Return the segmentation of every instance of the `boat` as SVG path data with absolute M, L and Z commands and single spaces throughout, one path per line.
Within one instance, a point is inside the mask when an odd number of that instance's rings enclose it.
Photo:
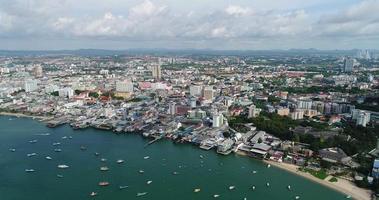
M 69 166 L 67 165 L 62 164 L 64 165 L 58 165 L 57 167 L 61 169 L 64 169 L 69 168 Z
M 53 146 L 57 146 L 61 144 L 60 142 L 57 142 L 53 143 Z
M 95 192 L 91 192 L 90 195 L 92 197 L 97 196 L 97 193 Z
M 145 172 L 143 170 L 139 170 L 139 173 L 143 174 Z
M 62 139 L 67 139 L 67 136 L 63 136 Z
M 25 172 L 35 172 L 35 170 L 33 169 L 25 169 Z
M 103 171 L 108 171 L 110 169 L 108 167 L 104 166 L 105 167 L 100 167 L 100 170 Z
M 229 190 L 231 190 L 235 189 L 235 186 L 229 186 Z
M 267 182 L 266 185 L 268 188 L 270 185 L 270 183 Z
M 291 186 L 289 184 L 287 187 L 288 190 L 291 190 Z
M 173 175 L 178 175 L 180 173 L 175 171 L 174 170 Z
M 137 195 L 137 197 L 146 195 L 148 193 L 146 192 L 140 192 L 142 193 L 137 193 L 136 197 Z
M 98 156 L 101 155 L 97 152 L 95 152 L 95 156 Z
M 252 186 L 252 190 L 255 190 L 256 187 L 254 186 Z
M 150 180 L 146 182 L 148 183 L 146 184 L 151 184 L 153 182 Z
M 57 174 L 58 179 L 59 178 L 63 178 L 64 176 L 60 174 Z
M 256 174 L 258 172 L 254 170 L 253 173 L 254 174 Z
M 102 163 L 103 162 L 106 162 L 108 160 L 104 158 L 101 158 Z
M 202 155 L 198 156 L 202 159 L 205 157 Z
M 116 163 L 120 164 L 124 162 L 125 161 L 120 159 L 116 161 L 118 162 Z
M 216 194 L 213 195 L 214 198 L 217 198 L 221 195 Z
M 347 199 L 351 199 L 351 195 L 347 195 L 346 198 Z
M 149 156 L 145 156 L 144 159 L 149 159 L 150 157 Z
M 128 186 L 119 186 L 120 191 L 122 189 L 128 188 Z
M 30 143 L 35 143 L 39 140 L 32 140 L 30 141 L 28 142 Z
M 29 157 L 36 156 L 38 154 L 36 153 L 31 153 L 26 155 Z
M 269 164 L 268 163 L 267 168 L 270 168 L 272 166 Z
M 48 159 L 46 160 L 52 160 L 52 158 L 48 156 L 44 158 Z
M 295 199 L 300 199 L 300 196 L 295 196 Z
M 80 149 L 84 151 L 84 150 L 88 149 L 84 146 L 81 146 Z
M 97 185 L 102 186 L 108 186 L 109 184 L 109 182 L 99 182 L 99 184 Z
M 14 152 L 17 150 L 13 148 L 12 148 L 10 149 L 9 150 L 9 151 Z
M 69 139 L 72 139 L 74 137 L 70 136 L 69 135 Z
M 59 149 L 54 149 L 55 152 L 61 152 L 63 150 Z
M 195 189 L 194 190 L 195 194 L 196 193 L 201 191 L 201 189 L 197 188 Z

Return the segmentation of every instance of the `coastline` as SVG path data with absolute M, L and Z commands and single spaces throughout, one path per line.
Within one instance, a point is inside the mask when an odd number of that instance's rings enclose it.
M 17 113 L 5 112 L 0 112 L 0 116 L 5 116 L 20 117 L 24 117 L 36 119 L 41 120 L 46 120 L 51 119 L 51 117 L 43 116 L 30 115 L 21 113 Z
M 290 164 L 285 163 L 281 163 L 273 161 L 263 160 L 263 162 L 269 164 L 273 166 L 287 171 L 296 175 L 298 175 L 329 188 L 347 195 L 351 195 L 352 199 L 359 200 L 372 200 L 372 196 L 371 198 L 372 192 L 369 190 L 364 189 L 357 187 L 353 182 L 342 179 L 338 178 L 337 177 L 338 181 L 336 182 L 331 182 L 327 180 L 326 179 L 322 180 L 308 173 L 298 170 L 298 166 Z

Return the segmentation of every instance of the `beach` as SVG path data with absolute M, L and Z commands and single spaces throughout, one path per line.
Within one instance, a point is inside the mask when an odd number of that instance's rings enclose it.
M 271 165 L 276 167 L 287 171 L 303 177 L 335 190 L 350 196 L 354 199 L 359 200 L 372 200 L 372 191 L 360 188 L 350 181 L 339 178 L 337 182 L 331 182 L 327 180 L 322 180 L 308 173 L 298 170 L 298 166 L 290 164 L 264 160 L 264 162 Z

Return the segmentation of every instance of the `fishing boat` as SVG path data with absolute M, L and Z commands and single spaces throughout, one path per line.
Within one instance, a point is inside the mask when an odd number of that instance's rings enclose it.
M 108 186 L 109 184 L 109 182 L 99 182 L 99 184 L 97 185 L 102 186 Z
M 63 150 L 59 149 L 54 149 L 55 152 L 61 152 Z
M 148 185 L 152 183 L 152 181 L 150 180 L 148 181 L 147 182 Z
M 201 191 L 201 189 L 197 188 L 195 189 L 194 190 L 195 194 L 196 193 Z
M 118 162 L 116 163 L 120 164 L 124 162 L 125 161 L 120 159 L 116 161 Z
M 70 167 L 67 165 L 61 164 L 63 165 L 60 165 L 56 166 L 60 169 L 65 169 Z
M 52 158 L 48 156 L 44 158 L 48 159 L 46 160 L 52 160 Z
M 139 173 L 142 174 L 144 173 L 144 170 L 139 170 Z
M 90 195 L 92 197 L 97 196 L 97 193 L 95 192 L 91 192 Z
M 229 190 L 231 190 L 235 189 L 235 186 L 229 186 Z
M 119 186 L 120 191 L 122 189 L 128 188 L 128 186 Z
M 146 192 L 140 192 L 142 193 L 137 193 L 136 197 L 137 195 L 137 197 L 146 195 L 148 193 Z
M 144 159 L 149 159 L 150 157 L 149 156 L 145 156 Z
M 31 153 L 26 155 L 29 157 L 36 156 L 38 154 L 36 153 Z
M 214 198 L 217 198 L 221 195 L 216 194 L 213 195 Z
M 100 170 L 103 171 L 108 171 L 110 169 L 108 167 L 104 166 L 105 167 L 100 167 Z
M 14 152 L 17 150 L 13 148 L 12 148 L 10 149 L 9 150 L 9 151 Z
M 60 174 L 57 174 L 58 179 L 59 178 L 63 178 L 64 176 Z
M 35 172 L 35 170 L 33 169 L 25 169 L 25 172 Z

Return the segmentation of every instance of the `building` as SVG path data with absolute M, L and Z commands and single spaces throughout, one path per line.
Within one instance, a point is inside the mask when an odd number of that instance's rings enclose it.
M 289 114 L 289 109 L 288 108 L 280 107 L 276 109 L 276 113 L 281 116 L 288 116 Z
M 302 109 L 311 109 L 312 107 L 312 101 L 310 100 L 301 100 L 297 102 L 297 108 Z
M 190 88 L 190 95 L 193 96 L 200 97 L 202 94 L 202 86 L 198 85 L 191 85 Z
M 219 127 L 221 127 L 223 125 L 224 121 L 223 115 L 218 113 L 214 114 L 213 115 L 213 124 L 212 126 L 216 128 Z
M 303 119 L 304 117 L 304 111 L 300 109 L 299 109 L 295 110 L 296 111 L 290 113 L 290 115 L 289 115 L 291 119 L 296 120 Z
M 41 65 L 36 65 L 33 69 L 33 75 L 36 77 L 42 77 L 43 76 L 43 72 L 42 67 Z
M 152 75 L 155 80 L 160 80 L 161 78 L 161 68 L 160 64 L 155 64 L 151 66 Z
M 357 109 L 353 109 L 351 112 L 352 118 L 352 120 L 356 120 L 356 125 L 360 125 L 361 126 L 366 127 L 366 126 L 370 121 L 371 113 L 366 111 Z
M 214 96 L 214 92 L 213 87 L 209 86 L 205 88 L 204 89 L 204 99 L 208 101 L 213 101 Z
M 176 103 L 174 102 L 170 102 L 169 105 L 168 114 L 173 115 L 177 114 L 176 113 Z
M 379 179 L 379 159 L 375 159 L 373 164 L 372 173 L 372 177 L 376 179 Z
M 191 108 L 196 108 L 197 104 L 197 99 L 195 98 L 191 98 L 190 100 L 190 104 Z
M 256 108 L 256 106 L 254 105 L 252 105 L 249 107 L 248 118 L 252 118 L 256 117 L 260 114 L 261 110 L 260 108 Z
M 59 90 L 58 91 L 60 97 L 70 98 L 74 96 L 74 90 L 68 87 L 64 87 L 66 88 L 63 88 Z
M 133 84 L 131 81 L 127 80 L 123 81 L 116 81 L 116 92 L 133 92 L 134 89 Z
M 34 91 L 38 89 L 38 81 L 36 80 L 31 79 L 33 80 L 26 80 L 24 83 L 24 88 L 25 92 L 30 92 Z
M 355 59 L 349 57 L 345 58 L 344 63 L 344 72 L 352 72 L 354 64 L 354 60 Z

